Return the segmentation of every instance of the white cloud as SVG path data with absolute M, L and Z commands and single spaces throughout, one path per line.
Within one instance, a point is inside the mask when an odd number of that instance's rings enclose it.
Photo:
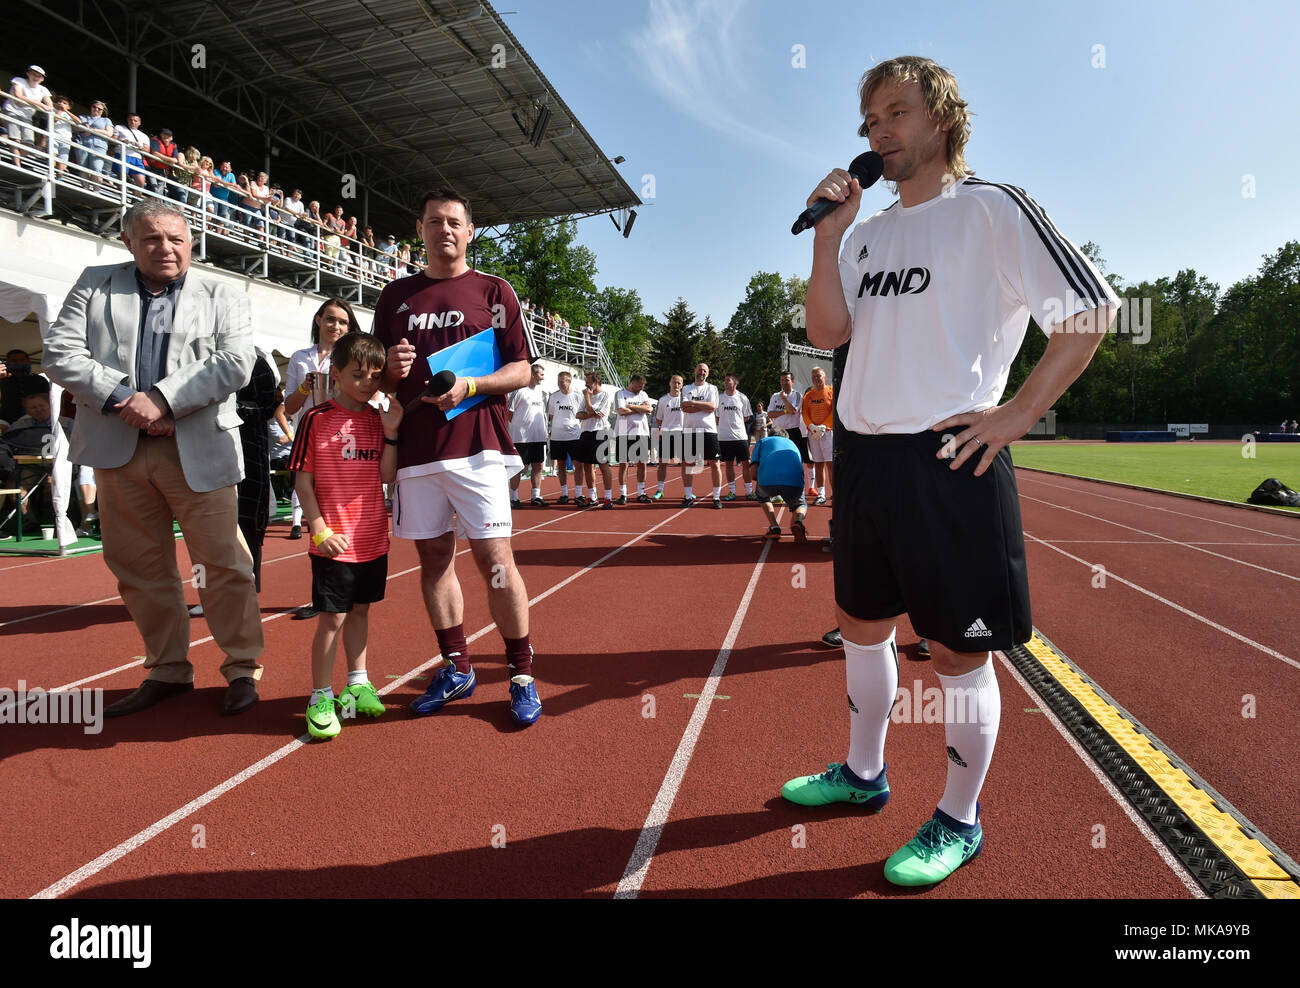
M 780 60 L 779 50 L 763 56 L 764 48 L 741 37 L 739 16 L 749 0 L 650 0 L 647 25 L 631 37 L 631 44 L 654 88 L 675 108 L 695 121 L 736 139 L 795 159 L 802 167 L 818 161 L 804 149 L 755 126 L 751 120 L 771 108 L 750 91 L 756 55 Z M 789 62 L 773 61 L 774 70 L 796 71 Z M 748 108 L 753 117 L 747 120 L 741 113 Z

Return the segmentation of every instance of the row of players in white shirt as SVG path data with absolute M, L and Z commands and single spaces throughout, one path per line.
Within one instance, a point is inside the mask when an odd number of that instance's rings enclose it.
M 635 392 L 626 387 L 613 395 L 603 390 L 591 391 L 591 408 L 597 416 L 580 420 L 576 414 L 587 409 L 586 392 L 568 391 L 544 392 L 540 385 L 518 389 L 508 397 L 512 441 L 527 443 L 576 440 L 583 433 L 605 428 L 611 410 L 616 412 L 614 435 L 650 436 L 652 413 L 657 428 L 662 431 L 693 430 L 716 433 L 720 441 L 746 440 L 750 436 L 746 425 L 754 416 L 750 401 L 744 394 L 721 392 L 712 384 L 690 382 L 675 395 L 671 391 L 655 401 L 642 389 Z M 771 422 L 789 431 L 800 427 L 800 392 L 775 392 L 769 405 L 773 412 Z M 683 412 L 680 405 L 684 400 L 714 404 L 716 411 L 700 412 Z M 618 409 L 647 405 L 655 408 L 653 413 L 633 411 L 625 414 L 616 413 Z M 786 408 L 787 401 L 794 408 L 793 413 Z

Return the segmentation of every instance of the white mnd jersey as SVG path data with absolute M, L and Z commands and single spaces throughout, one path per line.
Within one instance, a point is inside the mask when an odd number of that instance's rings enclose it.
M 582 433 L 606 430 L 608 429 L 608 416 L 612 406 L 612 400 L 610 394 L 602 389 L 592 392 L 585 392 L 578 397 L 578 411 L 588 411 L 585 396 L 590 393 L 592 410 L 596 412 L 598 417 L 581 420 Z
M 854 226 L 842 247 L 839 266 L 842 287 L 853 328 L 836 410 L 845 428 L 861 434 L 922 432 L 951 415 L 991 408 L 999 403 L 1031 317 L 1048 333 L 1072 314 L 1118 304 L 1118 298 L 1093 264 L 1059 232 L 1041 208 L 1020 189 L 967 177 L 942 194 L 910 208 L 897 202 Z
M 688 412 L 684 414 L 683 430 L 699 430 L 716 433 L 717 429 L 716 407 L 714 411 L 706 412 Z M 683 387 L 682 401 L 699 401 L 717 404 L 719 391 L 715 386 L 706 382 L 702 386 L 692 382 Z
M 748 440 L 748 435 L 744 421 L 752 416 L 752 408 L 748 398 L 740 392 L 730 395 L 724 392 L 720 395 L 718 410 L 718 432 L 719 440 L 727 441 Z
M 551 417 L 550 439 L 556 441 L 572 441 L 579 437 L 581 430 L 581 422 L 575 417 L 582 400 L 580 395 L 574 392 L 565 393 L 558 391 L 551 394 L 547 400 L 547 414 Z
M 801 422 L 801 395 L 799 391 L 793 389 L 787 396 L 779 391 L 773 394 L 767 410 L 770 424 L 781 427 L 787 431 L 797 428 Z M 795 408 L 793 412 L 786 412 L 785 399 Z
M 665 431 L 674 431 L 681 430 L 683 426 L 683 414 L 680 407 L 682 395 L 674 396 L 669 393 L 662 396 L 657 405 L 656 413 L 660 421 L 660 430 Z
M 644 390 L 634 393 L 625 387 L 616 393 L 615 400 L 616 418 L 615 429 L 616 435 L 648 436 L 650 432 L 649 423 L 649 413 L 635 412 L 625 415 L 617 413 L 617 409 L 625 408 L 629 405 L 648 405 L 652 402 Z
M 510 394 L 507 407 L 510 413 L 509 431 L 512 441 L 528 443 L 545 442 L 547 438 L 546 405 L 547 396 L 540 387 L 523 387 Z

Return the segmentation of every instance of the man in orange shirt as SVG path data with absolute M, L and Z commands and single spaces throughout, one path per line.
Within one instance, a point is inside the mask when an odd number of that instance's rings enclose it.
M 833 437 L 833 388 L 827 386 L 825 371 L 820 367 L 814 367 L 811 372 L 812 387 L 806 392 L 801 403 L 801 412 L 806 431 L 809 456 L 814 465 L 814 481 L 817 492 L 814 504 L 825 505 L 832 475 Z

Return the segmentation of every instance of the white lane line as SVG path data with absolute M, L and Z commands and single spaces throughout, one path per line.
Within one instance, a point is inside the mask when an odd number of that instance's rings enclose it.
M 1089 499 L 1100 499 L 1118 502 L 1127 506 L 1162 512 L 1203 522 L 1227 527 L 1231 527 L 1259 534 L 1264 534 L 1300 543 L 1300 538 L 1281 533 L 1233 523 L 1160 506 L 1147 504 L 1125 498 L 1101 494 L 1088 490 L 1066 485 L 1050 483 L 1032 476 L 1017 477 L 1017 483 L 1024 481 L 1080 495 Z
M 1021 499 L 1035 502 L 1059 510 L 1065 511 L 1162 540 L 1173 545 L 1185 547 L 1217 558 L 1300 583 L 1300 577 L 1206 549 L 1192 543 L 1185 542 L 1117 522 L 1110 519 L 1095 515 L 1048 501 L 1021 494 Z
M 295 739 L 126 840 L 32 896 L 37 899 L 58 897 L 95 875 L 192 814 L 311 742 L 309 733 Z M 688 509 L 684 508 L 569 576 L 530 600 L 530 607 L 548 597 L 632 545 L 657 528 L 670 522 Z M 437 664 L 441 658 L 439 654 L 377 691 L 381 695 L 386 695 Z M 467 643 L 475 641 L 497 626 L 492 622 L 467 638 Z
M 1194 619 L 1295 668 L 1300 670 L 1300 662 L 1255 641 L 1202 615 L 1119 576 L 1111 570 L 1105 569 L 1106 580 L 1114 580 L 1127 586 Z M 1054 551 L 1091 569 L 1093 564 L 1050 543 L 1026 533 L 1026 538 L 1034 542 L 1041 544 Z
M 693 712 L 643 826 L 615 894 L 614 899 L 635 899 L 643 884 L 676 796 L 684 777 L 728 660 L 751 601 L 764 564 L 772 545 L 770 541 L 763 546 L 760 556 L 724 641 L 698 699 Z
M 1209 898 L 1190 873 L 1133 807 L 1077 740 L 1062 724 L 1045 700 L 1037 694 L 1015 666 L 1001 651 L 998 656 L 1004 666 L 1102 786 L 1106 790 L 1175 875 L 1195 898 Z

